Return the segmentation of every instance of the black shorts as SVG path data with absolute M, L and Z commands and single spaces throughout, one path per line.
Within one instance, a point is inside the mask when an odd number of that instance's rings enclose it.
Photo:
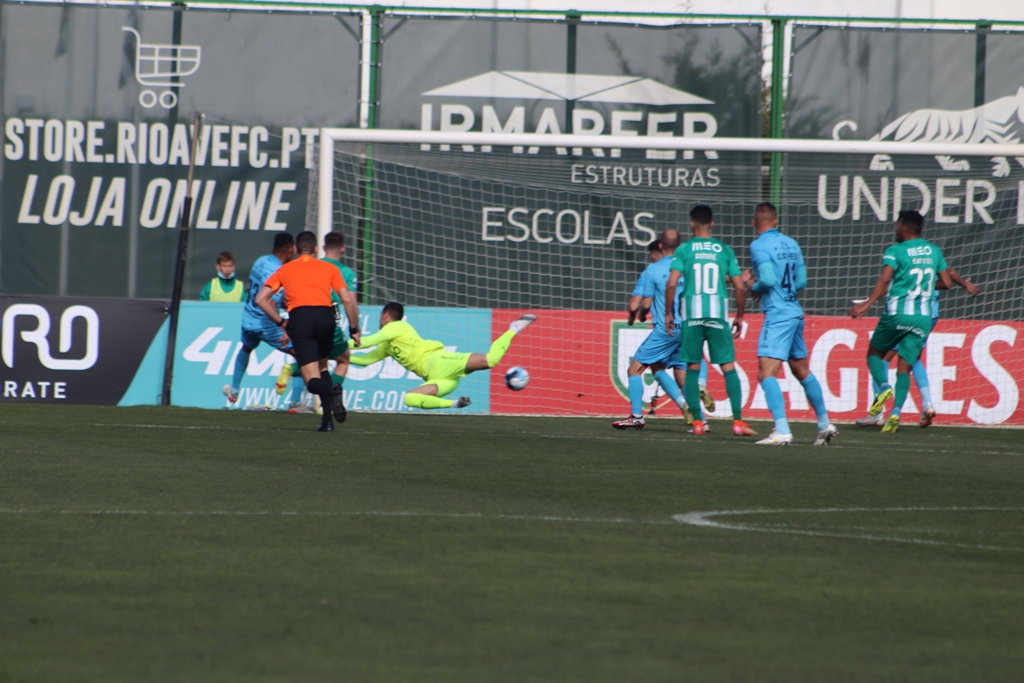
M 296 308 L 289 312 L 289 319 L 286 330 L 292 342 L 294 356 L 300 366 L 328 358 L 332 348 L 336 324 L 332 307 L 320 306 L 305 306 Z

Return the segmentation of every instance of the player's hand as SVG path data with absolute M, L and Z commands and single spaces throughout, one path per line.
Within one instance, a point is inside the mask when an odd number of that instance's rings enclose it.
M 866 301 L 859 304 L 855 304 L 849 311 L 849 314 L 851 318 L 855 319 L 863 317 L 866 314 L 870 307 L 870 303 Z
M 977 297 L 980 293 L 980 288 L 968 278 L 965 278 L 965 290 L 973 297 Z
M 734 318 L 732 325 L 732 333 L 734 338 L 740 338 L 742 331 L 742 326 L 743 316 L 739 315 Z
M 669 335 L 673 335 L 673 324 L 674 320 L 672 315 L 666 315 L 665 322 L 666 330 Z
M 282 347 L 290 344 L 290 338 L 282 326 L 282 334 L 280 338 L 280 342 L 279 342 Z
M 360 347 L 361 337 L 361 332 L 357 331 L 358 332 L 351 333 L 351 337 L 354 342 L 356 348 Z
M 756 281 L 754 277 L 751 269 L 744 269 L 741 274 L 741 280 L 745 287 L 749 289 L 752 288 Z
M 629 310 L 628 313 L 628 320 L 627 324 L 630 326 L 634 325 L 637 315 L 637 311 Z
M 641 323 L 646 322 L 649 310 L 643 308 L 639 310 L 638 319 Z

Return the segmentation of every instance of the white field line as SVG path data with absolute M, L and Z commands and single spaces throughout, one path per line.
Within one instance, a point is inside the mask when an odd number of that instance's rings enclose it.
M 833 531 L 822 531 L 799 527 L 784 528 L 774 525 L 744 524 L 724 522 L 712 518 L 746 515 L 801 514 L 824 514 L 874 512 L 974 512 L 1001 511 L 1024 511 L 1024 508 L 1016 507 L 890 507 L 888 508 L 831 508 L 782 510 L 778 509 L 699 511 L 673 515 L 673 519 L 681 523 L 693 526 L 740 531 L 854 539 L 912 544 L 1014 552 L 1024 552 L 1024 548 L 1018 548 L 973 544 L 968 544 L 922 539 L 894 537 L 886 535 L 841 533 Z
M 441 513 L 410 511 L 354 511 L 350 512 L 298 511 L 239 511 L 221 510 L 199 511 L 173 511 L 118 509 L 66 510 L 0 509 L 0 515 L 41 515 L 189 517 L 313 517 L 322 518 L 377 517 L 502 520 L 557 523 L 673 526 L 679 523 L 692 526 L 731 530 L 865 540 L 1012 552 L 1024 552 L 1024 548 L 959 543 L 882 535 L 873 532 L 881 531 L 865 527 L 853 527 L 874 533 L 855 534 L 773 524 L 767 525 L 728 523 L 711 519 L 716 517 L 748 515 L 795 514 L 826 514 L 868 512 L 947 512 L 1024 511 L 1017 507 L 894 507 L 890 508 L 822 508 L 818 509 L 698 511 L 674 515 L 671 520 L 642 520 L 623 518 L 577 517 L 550 515 L 523 515 L 470 513 Z M 935 533 L 943 531 L 922 529 L 915 532 Z
M 171 511 L 118 509 L 75 510 L 37 510 L 21 508 L 19 509 L 0 509 L 0 514 L 19 515 L 65 515 L 88 516 L 136 516 L 255 517 L 327 517 L 334 518 L 357 517 L 398 517 L 508 520 L 521 521 L 590 524 L 643 525 L 677 525 L 674 520 L 641 520 L 622 518 L 605 518 L 575 517 L 551 515 L 525 515 L 470 513 L 441 513 L 410 511 L 364 511 L 342 512 L 308 511 L 239 511 L 221 510 L 199 511 Z
M 973 535 L 996 536 L 1008 536 L 1024 539 L 1024 529 L 1015 532 L 1005 531 L 981 531 L 974 529 L 969 530 L 961 529 L 911 528 L 905 527 L 887 527 L 885 531 L 896 533 L 949 534 L 956 534 L 969 533 Z M 877 527 L 861 526 L 822 526 L 787 524 L 777 523 L 769 524 L 765 523 L 757 525 L 762 528 L 770 528 L 831 531 L 854 531 L 877 532 L 881 530 Z
M 279 432 L 308 431 L 302 429 L 225 427 L 213 425 L 204 426 L 196 425 L 169 425 L 134 423 L 96 423 L 92 426 L 125 428 L 196 430 L 252 432 L 256 431 Z M 448 431 L 445 435 L 469 435 L 503 437 L 510 436 L 551 439 L 618 441 L 628 438 L 622 435 L 612 435 L 604 436 L 588 434 L 545 434 L 527 431 L 501 432 L 486 434 L 475 431 Z M 436 436 L 436 432 L 414 431 L 385 431 L 342 428 L 342 433 L 381 436 L 397 435 L 404 436 Z M 657 436 L 646 434 L 642 436 L 643 442 L 675 442 L 680 444 L 699 445 L 699 441 L 688 439 L 686 434 L 682 433 L 676 436 Z M 901 445 L 899 453 L 951 454 L 963 454 L 963 449 L 914 448 Z M 845 441 L 840 444 L 830 444 L 826 447 L 819 447 L 823 455 L 830 450 L 854 449 L 859 446 L 877 446 L 877 443 L 857 441 Z M 1007 450 L 971 451 L 971 455 L 1001 455 L 1019 451 L 1019 446 L 1006 446 Z M 778 453 L 778 450 L 759 448 L 755 452 L 765 454 Z M 793 445 L 811 447 L 810 443 Z M 751 440 L 748 445 L 754 445 Z

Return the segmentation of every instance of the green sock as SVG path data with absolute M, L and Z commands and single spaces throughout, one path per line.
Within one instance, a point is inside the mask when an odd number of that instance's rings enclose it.
M 431 409 L 448 408 L 452 406 L 454 401 L 424 394 L 407 393 L 404 399 L 405 404 L 409 406 L 424 409 Z
M 868 356 L 868 367 L 871 375 L 875 382 L 879 385 L 880 389 L 891 388 L 888 379 L 888 367 L 885 361 L 880 357 L 872 354 Z
M 742 387 L 737 372 L 733 369 L 724 373 L 727 392 L 731 404 L 734 420 L 742 420 Z
M 493 342 L 486 356 L 489 367 L 494 368 L 500 361 L 509 348 L 515 333 L 511 329 L 503 334 Z
M 686 403 L 690 407 L 694 420 L 704 420 L 700 399 L 699 380 L 699 370 L 687 368 L 684 385 Z
M 332 385 L 344 386 L 345 377 L 332 373 L 331 378 Z
M 909 392 L 910 384 L 910 375 L 907 373 L 900 373 L 896 375 L 895 392 L 895 402 L 891 414 L 894 415 L 899 415 Z

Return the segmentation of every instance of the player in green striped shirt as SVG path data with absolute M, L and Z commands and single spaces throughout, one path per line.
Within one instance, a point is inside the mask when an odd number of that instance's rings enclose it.
M 887 351 L 898 348 L 898 363 L 894 406 L 889 419 L 881 430 L 885 433 L 895 433 L 899 427 L 901 410 L 909 392 L 911 367 L 918 359 L 933 324 L 931 307 L 935 288 L 948 289 L 952 282 L 945 259 L 939 247 L 920 238 L 925 220 L 918 211 L 902 210 L 896 223 L 896 244 L 886 250 L 883 257 L 883 269 L 870 296 L 850 309 L 851 318 L 863 317 L 873 303 L 885 296 L 886 308 L 871 338 L 867 358 L 870 374 L 880 388 L 869 410 L 871 415 L 878 415 L 895 393 L 888 381 L 888 367 L 884 359 Z
M 336 365 L 331 375 L 332 387 L 334 395 L 334 417 L 337 422 L 344 422 L 347 412 L 343 400 L 343 386 L 350 364 L 350 354 L 347 337 L 339 324 L 335 331 L 330 357 L 336 361 Z M 357 292 L 358 281 L 356 273 L 340 260 L 345 250 L 344 234 L 337 232 L 329 232 L 324 239 L 324 261 L 337 267 L 350 291 Z M 291 377 L 296 377 L 293 390 L 293 403 L 295 403 L 303 388 L 302 379 L 298 374 L 297 364 L 292 363 L 284 366 L 275 386 L 279 396 L 284 393 Z M 332 291 L 332 301 L 337 305 L 341 306 L 341 298 Z
M 742 418 L 742 388 L 734 366 L 735 356 L 733 336 L 739 336 L 745 309 L 745 292 L 738 263 L 734 251 L 726 244 L 710 236 L 714 224 L 712 209 L 700 204 L 690 211 L 690 223 L 694 238 L 676 248 L 666 291 L 666 322 L 668 333 L 673 333 L 677 288 L 680 278 L 684 278 L 683 293 L 678 302 L 682 339 L 681 359 L 687 363 L 685 386 L 686 402 L 694 412 L 693 434 L 705 434 L 707 426 L 700 409 L 699 372 L 705 341 L 708 345 L 710 362 L 719 365 L 724 375 L 734 418 L 733 433 L 742 436 L 753 436 L 757 434 Z M 727 280 L 732 282 L 736 295 L 736 313 L 731 330 L 726 318 L 728 311 Z

